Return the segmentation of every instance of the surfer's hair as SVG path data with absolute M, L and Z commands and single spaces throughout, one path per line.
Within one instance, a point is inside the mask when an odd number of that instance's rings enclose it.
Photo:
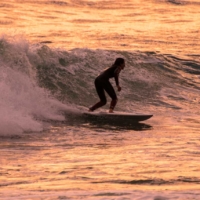
M 114 63 L 114 65 L 117 65 L 118 66 L 125 63 L 125 60 L 122 58 L 117 58 Z

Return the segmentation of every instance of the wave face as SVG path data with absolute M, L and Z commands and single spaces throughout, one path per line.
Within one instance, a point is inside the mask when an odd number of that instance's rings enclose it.
M 0 103 L 1 107 L 0 120 L 0 134 L 16 134 L 26 132 L 42 131 L 45 128 L 44 121 L 55 120 L 66 120 L 62 113 L 72 109 L 76 109 L 80 106 L 87 107 L 95 103 L 98 99 L 93 83 L 96 76 L 105 68 L 111 65 L 117 57 L 123 57 L 126 61 L 126 67 L 120 75 L 120 82 L 123 90 L 118 94 L 119 101 L 116 110 L 132 112 L 141 112 L 162 113 L 167 112 L 170 114 L 177 113 L 181 115 L 190 114 L 199 114 L 198 110 L 200 81 L 199 82 L 200 68 L 200 63 L 195 56 L 180 58 L 170 55 L 159 54 L 155 52 L 123 51 L 96 50 L 86 49 L 74 49 L 70 51 L 59 49 L 51 48 L 46 45 L 40 44 L 32 45 L 27 41 L 23 39 L 13 39 L 1 38 L 0 43 L 0 90 L 1 94 Z M 103 108 L 108 108 L 108 105 Z

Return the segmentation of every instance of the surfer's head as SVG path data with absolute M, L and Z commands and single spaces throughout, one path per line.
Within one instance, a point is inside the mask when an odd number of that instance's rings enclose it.
M 122 58 L 117 58 L 114 63 L 114 65 L 119 66 L 123 67 L 121 68 L 124 69 L 125 65 L 125 60 Z

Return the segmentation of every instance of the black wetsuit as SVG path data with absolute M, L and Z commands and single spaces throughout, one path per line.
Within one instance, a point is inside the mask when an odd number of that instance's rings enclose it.
M 119 79 L 118 81 L 119 74 L 121 70 L 121 69 L 119 66 L 113 65 L 112 66 L 106 69 L 96 78 L 94 83 L 95 83 L 96 90 L 100 99 L 100 102 L 97 103 L 89 109 L 92 111 L 95 110 L 100 107 L 106 104 L 107 102 L 104 90 L 105 90 L 112 99 L 113 105 L 110 106 L 113 107 L 114 107 L 117 101 L 117 96 L 113 87 L 109 81 L 110 78 L 115 78 L 116 85 L 118 86 L 119 84 Z

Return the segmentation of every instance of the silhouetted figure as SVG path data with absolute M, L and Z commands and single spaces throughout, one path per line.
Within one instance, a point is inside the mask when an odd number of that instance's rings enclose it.
M 118 101 L 117 96 L 113 87 L 109 81 L 110 78 L 114 78 L 116 83 L 117 89 L 119 91 L 121 91 L 121 88 L 119 84 L 119 75 L 122 69 L 123 70 L 125 67 L 125 60 L 122 58 L 117 58 L 112 66 L 104 70 L 95 80 L 95 85 L 97 93 L 100 99 L 100 101 L 88 109 L 91 112 L 103 106 L 107 103 L 107 100 L 105 94 L 105 90 L 111 98 L 113 100 L 111 100 L 109 112 L 112 113 Z

